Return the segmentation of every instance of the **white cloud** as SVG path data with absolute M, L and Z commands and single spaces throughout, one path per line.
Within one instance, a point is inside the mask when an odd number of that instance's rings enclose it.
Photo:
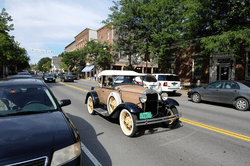
M 8 14 L 13 17 L 14 30 L 9 33 L 14 36 L 15 36 L 15 40 L 19 42 L 21 47 L 24 47 L 28 51 L 28 55 L 32 58 L 31 59 L 30 63 L 36 63 L 43 57 L 48 57 L 57 56 L 64 51 L 65 46 L 71 43 L 76 35 L 86 28 L 94 29 L 96 30 L 103 26 L 101 23 L 101 21 L 106 19 L 111 12 L 109 9 L 113 4 L 108 0 L 75 0 L 71 1 L 65 0 L 42 0 L 38 1 L 30 0 L 9 0 L 5 2 L 5 7 Z M 32 52 L 31 49 L 53 50 L 53 54 L 48 54 L 36 52 Z

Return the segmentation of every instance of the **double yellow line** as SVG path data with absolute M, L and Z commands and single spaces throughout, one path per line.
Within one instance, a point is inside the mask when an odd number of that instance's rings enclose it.
M 181 117 L 180 120 L 183 122 L 197 126 L 203 128 L 213 131 L 223 134 L 234 137 L 240 139 L 247 141 L 250 141 L 250 137 L 248 136 L 243 135 L 233 132 L 218 128 L 211 126 L 201 123 L 187 119 Z M 86 90 L 70 85 L 65 83 L 59 82 L 61 84 L 77 89 L 85 92 L 89 92 L 90 91 Z
M 248 141 L 250 141 L 250 137 L 248 136 L 243 135 L 233 132 L 225 130 L 211 126 L 201 123 L 190 120 L 184 118 L 180 118 L 181 121 L 186 123 L 190 124 L 203 128 L 217 132 L 223 134 L 237 138 Z

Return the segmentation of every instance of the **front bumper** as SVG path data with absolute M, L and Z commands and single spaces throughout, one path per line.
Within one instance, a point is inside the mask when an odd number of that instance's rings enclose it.
M 179 114 L 177 114 L 173 116 L 166 116 L 162 117 L 154 118 L 139 120 L 136 121 L 136 126 L 140 126 L 154 124 L 164 122 L 171 122 L 173 119 L 174 117 L 174 121 L 175 120 L 181 117 L 181 113 Z

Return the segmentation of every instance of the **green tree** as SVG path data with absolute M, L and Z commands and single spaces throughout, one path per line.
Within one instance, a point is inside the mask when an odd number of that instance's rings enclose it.
M 68 67 L 67 71 L 69 69 L 71 71 L 73 67 L 77 66 L 80 65 L 78 66 L 83 66 L 85 63 L 85 59 L 86 59 L 82 52 L 82 50 L 76 50 L 78 51 L 68 52 L 64 52 L 59 55 L 59 57 L 63 57 L 62 61 L 65 65 L 69 66 Z
M 43 67 L 43 71 L 48 72 L 50 71 L 51 67 L 51 61 L 47 61 L 44 65 Z
M 184 31 L 183 36 L 189 43 L 195 44 L 199 46 L 198 48 L 200 51 L 199 59 L 202 60 L 208 55 L 212 57 L 216 56 L 220 52 L 225 54 L 232 55 L 232 57 L 238 57 L 240 50 L 240 45 L 250 46 L 250 1 L 240 0 L 228 0 L 224 1 L 218 0 L 201 1 L 197 0 L 187 1 L 184 0 L 183 3 L 185 14 L 182 16 L 184 17 L 182 25 Z
M 46 72 L 44 66 L 47 62 L 51 62 L 51 58 L 47 57 L 43 57 L 45 58 L 40 59 L 38 63 L 38 67 L 39 71 L 43 71 Z
M 101 68 L 102 69 L 110 69 L 111 64 L 113 63 L 113 59 L 111 56 L 111 46 L 106 43 L 107 42 L 99 43 L 101 42 L 96 42 L 93 40 L 89 41 L 88 40 L 85 46 L 82 50 L 82 55 L 89 58 L 85 58 L 92 64 L 96 66 L 94 67 L 97 69 Z
M 161 0 L 119 0 L 121 1 L 114 2 L 114 6 L 109 9 L 113 12 L 109 16 L 103 23 L 113 25 L 114 27 L 117 38 L 115 41 L 116 49 L 120 49 L 123 55 L 129 55 L 130 57 L 136 54 L 144 56 L 144 60 L 147 61 L 152 58 L 161 63 L 166 60 L 170 59 L 171 55 L 170 51 L 173 45 L 181 41 L 182 37 L 182 31 L 181 27 L 183 11 L 181 2 L 174 0 L 163 1 Z
M 10 17 L 4 8 L 3 8 L 0 14 L 0 66 L 3 66 L 3 75 L 5 78 L 5 67 L 12 66 L 17 66 L 19 70 L 24 69 L 29 67 L 28 61 L 30 60 L 25 49 L 18 46 L 20 45 L 20 44 L 14 41 L 14 37 L 9 35 L 8 33 L 10 30 L 14 30 L 13 25 L 13 24 L 8 23 L 13 20 L 12 19 L 11 16 Z

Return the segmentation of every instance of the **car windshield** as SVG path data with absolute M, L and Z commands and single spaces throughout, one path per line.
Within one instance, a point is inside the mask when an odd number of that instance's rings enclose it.
M 45 74 L 46 77 L 54 77 L 54 75 L 52 74 Z
M 22 112 L 39 112 L 43 111 L 44 112 L 56 110 L 58 109 L 56 103 L 48 89 L 44 86 L 1 86 L 0 89 L 0 116 L 4 115 L 19 114 Z
M 135 80 L 135 76 L 118 76 L 114 77 L 114 83 L 115 85 L 124 84 L 137 84 Z
M 178 77 L 177 76 L 169 75 L 159 75 L 158 78 L 159 81 L 180 81 Z

